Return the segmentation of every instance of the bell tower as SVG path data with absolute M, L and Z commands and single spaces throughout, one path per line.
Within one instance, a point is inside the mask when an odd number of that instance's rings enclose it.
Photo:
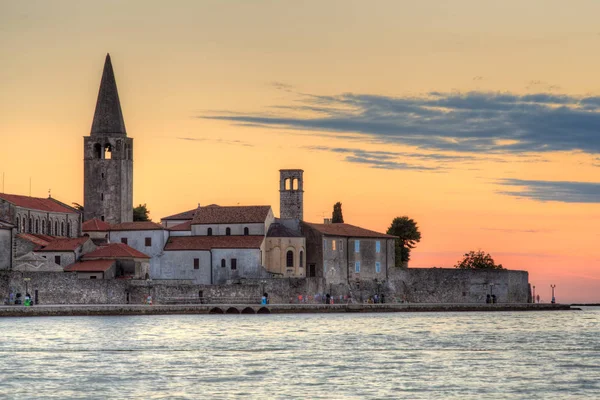
M 282 169 L 280 172 L 280 219 L 290 219 L 303 220 L 303 170 L 299 169 Z
M 90 136 L 84 136 L 84 220 L 97 218 L 112 224 L 133 221 L 133 139 L 128 137 L 126 131 L 110 56 L 108 53 L 105 60 Z

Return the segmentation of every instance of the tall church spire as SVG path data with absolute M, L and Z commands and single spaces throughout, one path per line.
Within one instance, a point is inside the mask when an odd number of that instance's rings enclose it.
M 107 54 L 99 90 L 97 102 L 91 131 L 91 135 L 119 134 L 126 135 L 126 131 L 118 94 L 117 87 L 111 62 L 110 54 Z

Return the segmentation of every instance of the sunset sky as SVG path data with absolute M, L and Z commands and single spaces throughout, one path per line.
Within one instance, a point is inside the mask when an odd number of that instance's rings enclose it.
M 111 55 L 128 134 L 134 138 L 134 203 L 147 203 L 153 220 L 203 204 L 240 205 L 268 204 L 279 215 L 278 169 L 299 167 L 305 170 L 305 219 L 317 223 L 330 216 L 334 202 L 342 201 L 345 222 L 384 232 L 394 217 L 405 215 L 417 220 L 423 239 L 413 252 L 410 267 L 452 267 L 467 250 L 484 250 L 509 269 L 527 270 L 543 301 L 550 301 L 550 284 L 555 284 L 558 302 L 600 302 L 600 2 L 552 0 L 374 1 L 32 1 L 0 0 L 0 173 L 4 173 L 4 192 L 29 195 L 41 197 L 52 196 L 67 203 L 83 201 L 83 136 L 89 134 L 106 52 Z

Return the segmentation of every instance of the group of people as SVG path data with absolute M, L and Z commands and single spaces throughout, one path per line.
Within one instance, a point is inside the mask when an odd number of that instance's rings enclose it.
M 17 305 L 32 306 L 34 303 L 32 299 L 30 294 L 27 292 L 25 295 L 24 299 L 21 299 L 22 295 L 21 293 L 16 293 L 16 297 L 13 292 L 10 292 L 9 297 L 8 299 L 5 299 L 5 304 L 8 305 Z

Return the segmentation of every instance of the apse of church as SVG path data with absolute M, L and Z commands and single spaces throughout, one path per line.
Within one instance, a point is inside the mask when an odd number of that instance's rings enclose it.
M 96 218 L 111 224 L 133 221 L 133 139 L 127 136 L 110 55 L 107 54 L 106 58 L 90 135 L 84 138 L 84 221 Z

